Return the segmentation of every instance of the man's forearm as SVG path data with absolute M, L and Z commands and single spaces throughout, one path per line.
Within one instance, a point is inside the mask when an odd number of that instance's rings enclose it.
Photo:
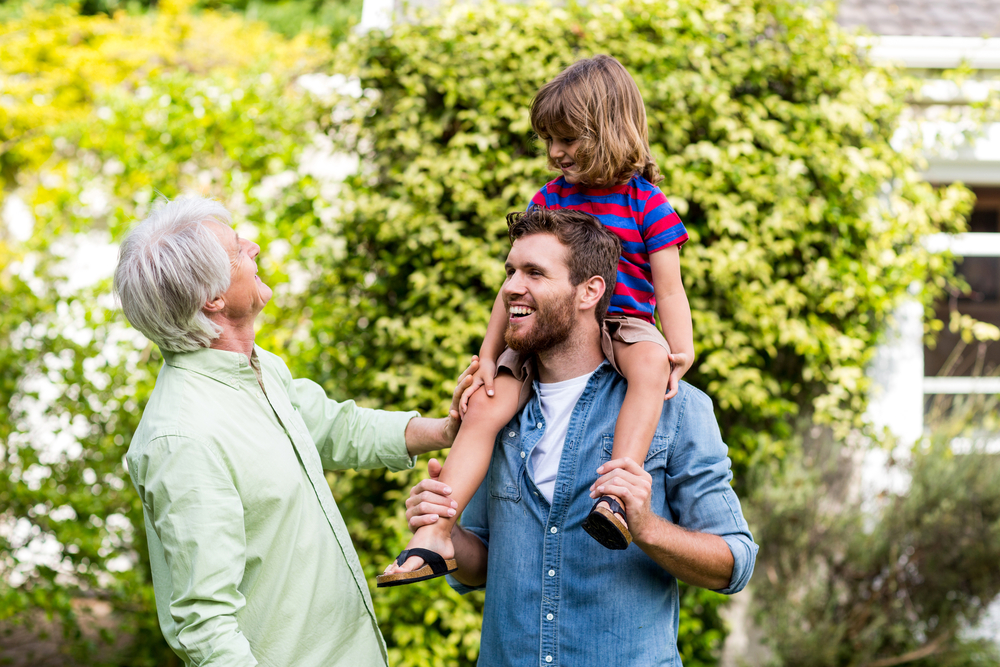
M 419 417 L 415 417 L 409 421 L 404 432 L 405 445 L 408 453 L 413 456 L 450 447 L 451 443 L 446 434 L 448 418 L 435 419 Z
M 457 580 L 467 586 L 479 587 L 485 584 L 487 572 L 488 550 L 481 540 L 475 535 L 456 524 L 452 531 L 451 536 L 455 551 L 455 558 L 458 569 L 451 575 Z
M 732 553 L 724 540 L 716 535 L 689 531 L 654 515 L 643 528 L 642 532 L 633 535 L 635 543 L 658 564 L 678 579 L 688 584 L 712 590 L 722 590 L 730 585 L 734 564 Z

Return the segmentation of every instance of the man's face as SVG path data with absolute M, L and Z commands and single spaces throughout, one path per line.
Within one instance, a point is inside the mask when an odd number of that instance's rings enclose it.
M 272 290 L 260 280 L 257 274 L 256 258 L 260 251 L 259 245 L 240 237 L 234 230 L 220 223 L 213 223 L 212 228 L 230 258 L 231 274 L 231 284 L 222 296 L 225 303 L 225 314 L 231 319 L 244 319 L 248 317 L 254 318 L 263 308 L 272 296 Z
M 523 352 L 545 351 L 567 340 L 575 323 L 576 307 L 576 289 L 570 282 L 567 262 L 569 250 L 552 234 L 543 233 L 521 237 L 514 242 L 506 263 L 507 278 L 501 290 L 508 318 L 504 340 L 511 349 Z

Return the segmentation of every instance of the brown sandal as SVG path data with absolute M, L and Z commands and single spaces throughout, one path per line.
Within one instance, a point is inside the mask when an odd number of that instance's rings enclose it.
M 625 550 L 633 540 L 627 525 L 615 514 L 626 516 L 626 512 L 619 502 L 613 496 L 600 496 L 583 524 L 584 530 L 603 546 L 609 549 L 618 550 Z M 602 502 L 606 502 L 609 507 L 598 507 Z
M 453 559 L 444 560 L 437 552 L 421 548 L 404 549 L 395 559 L 396 565 L 402 565 L 409 557 L 414 556 L 422 558 L 425 564 L 419 569 L 409 572 L 399 572 L 391 574 L 377 575 L 377 587 L 386 587 L 403 585 L 439 577 L 455 571 L 458 563 Z

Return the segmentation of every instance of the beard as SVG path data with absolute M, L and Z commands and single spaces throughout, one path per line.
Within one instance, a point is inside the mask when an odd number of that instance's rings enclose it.
M 509 321 L 504 336 L 506 345 L 516 352 L 531 353 L 548 350 L 564 342 L 569 338 L 574 322 L 574 295 L 571 291 L 565 299 L 560 300 L 544 308 L 537 308 L 534 314 L 536 320 L 533 326 L 526 332 L 517 332 Z

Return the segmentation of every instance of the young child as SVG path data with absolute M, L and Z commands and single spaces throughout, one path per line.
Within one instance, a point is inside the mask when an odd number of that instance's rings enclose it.
M 600 55 L 571 65 L 539 91 L 530 108 L 532 127 L 547 146 L 550 167 L 563 173 L 536 193 L 530 207 L 579 209 L 595 216 L 622 239 L 623 250 L 614 291 L 604 325 L 602 346 L 608 359 L 629 383 L 615 429 L 612 459 L 627 457 L 643 463 L 662 412 L 662 402 L 676 394 L 680 379 L 691 366 L 694 356 L 691 316 L 679 269 L 679 246 L 689 238 L 682 223 L 656 184 L 662 179 L 650 152 L 644 103 L 633 79 L 616 58 Z M 502 298 L 498 295 L 479 357 L 480 367 L 465 397 L 469 407 L 439 479 L 451 487 L 458 509 L 454 514 L 419 528 L 397 560 L 378 579 L 378 586 L 393 586 L 436 577 L 456 568 L 450 534 L 457 517 L 485 478 L 497 432 L 518 412 L 522 383 L 510 374 L 496 370 L 507 367 L 513 353 L 505 348 L 504 337 L 508 316 Z M 607 548 L 625 549 L 631 541 L 624 509 L 618 498 L 601 495 L 584 524 L 585 530 Z M 663 336 L 654 325 L 654 307 L 660 318 Z

